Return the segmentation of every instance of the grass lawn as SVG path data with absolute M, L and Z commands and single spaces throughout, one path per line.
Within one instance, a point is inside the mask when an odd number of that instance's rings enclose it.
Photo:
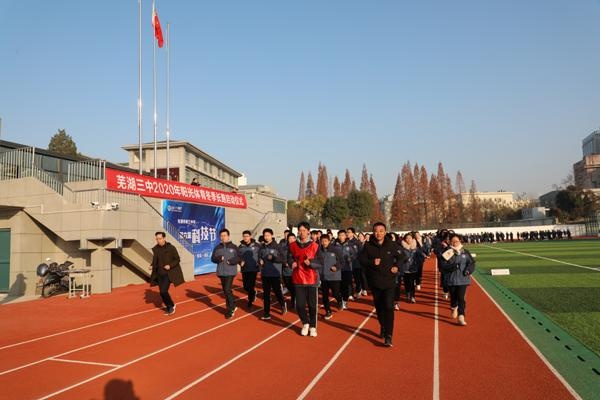
M 499 243 L 491 245 L 469 245 L 470 252 L 476 253 L 477 268 L 485 273 L 494 268 L 510 268 L 510 275 L 493 277 L 500 283 L 514 292 L 532 306 L 538 309 L 595 352 L 600 355 L 600 240 L 595 240 L 529 242 L 523 243 Z M 597 270 L 586 269 L 581 267 L 597 268 Z M 561 262 L 579 265 L 568 265 Z

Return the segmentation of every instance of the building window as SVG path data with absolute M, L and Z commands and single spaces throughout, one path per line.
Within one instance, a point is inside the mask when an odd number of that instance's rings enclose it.
M 274 213 L 285 214 L 286 212 L 286 202 L 281 200 L 275 199 L 273 199 L 273 211 Z

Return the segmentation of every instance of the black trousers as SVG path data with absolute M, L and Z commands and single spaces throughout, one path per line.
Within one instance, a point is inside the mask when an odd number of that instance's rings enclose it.
M 449 286 L 451 308 L 458 307 L 458 315 L 462 315 L 465 316 L 466 303 L 465 298 L 466 292 L 468 285 L 463 285 L 459 286 Z
M 360 268 L 362 277 L 362 289 L 365 290 L 370 290 L 369 287 L 368 281 L 366 277 L 366 273 L 364 268 Z
M 296 310 L 298 315 L 301 320 L 303 325 L 308 324 L 312 327 L 316 328 L 317 318 L 318 289 L 316 286 L 310 286 L 296 285 Z M 307 312 L 307 303 L 308 305 L 308 315 Z
M 447 284 L 447 276 L 448 274 L 441 272 L 440 275 L 441 280 L 440 285 L 442 287 L 443 293 L 448 293 L 449 291 L 449 287 Z
M 233 294 L 232 288 L 234 276 L 224 276 L 220 277 L 222 288 L 224 292 L 226 300 L 226 304 L 227 312 L 229 313 L 233 312 L 235 305 L 235 300 Z
M 341 281 L 323 281 L 321 285 L 322 295 L 322 300 L 324 307 L 327 312 L 331 312 L 330 300 L 329 297 L 330 293 L 336 300 L 341 307 L 342 299 L 340 288 Z
M 256 284 L 257 272 L 256 271 L 252 272 L 242 272 L 243 285 L 244 289 L 248 294 L 248 302 L 253 303 L 256 298 L 256 292 L 255 288 Z
M 384 331 L 385 335 L 389 336 L 393 336 L 394 318 L 394 303 L 395 287 L 391 287 L 386 289 L 380 289 L 371 287 L 378 319 L 381 327 Z
M 415 288 L 417 276 L 418 276 L 417 273 L 405 273 L 402 278 L 407 296 L 410 300 L 410 298 L 415 296 Z
M 353 271 L 352 271 L 355 284 L 355 292 L 359 292 L 363 290 L 365 287 L 363 284 L 363 275 L 362 268 L 353 268 Z
M 352 294 L 352 287 L 353 273 L 350 269 L 350 271 L 341 271 L 342 278 L 341 285 L 341 294 L 344 301 L 348 301 L 349 296 Z
M 158 274 L 158 283 L 161 299 L 162 297 L 163 302 L 168 309 L 174 306 L 174 303 L 168 291 L 171 283 L 168 274 Z
M 262 276 L 263 297 L 264 305 L 264 314 L 270 314 L 271 300 L 271 291 L 272 289 L 280 305 L 283 307 L 285 301 L 282 292 L 281 281 L 279 277 L 266 277 Z
M 420 285 L 422 281 L 422 277 L 423 271 L 424 263 L 420 263 L 418 266 L 418 270 L 416 280 L 416 285 Z
M 283 281 L 290 294 L 290 298 L 292 306 L 296 305 L 295 304 L 296 298 L 296 288 L 294 284 L 292 282 L 292 277 L 290 276 L 283 276 Z

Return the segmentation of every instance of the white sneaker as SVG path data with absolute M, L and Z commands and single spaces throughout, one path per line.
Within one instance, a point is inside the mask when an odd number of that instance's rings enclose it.
M 309 332 L 309 324 L 304 324 L 301 330 L 301 336 L 307 336 Z
M 349 296 L 348 299 L 350 301 L 354 301 L 354 297 L 353 296 Z
M 463 315 L 459 315 L 458 317 L 458 321 L 459 325 L 464 326 L 468 325 L 467 324 Z
M 310 333 L 310 337 L 317 337 L 317 332 L 316 328 L 312 327 L 309 329 Z
M 421 289 L 421 285 L 419 284 L 420 285 L 416 285 L 416 290 L 420 291 Z
M 344 310 L 348 309 L 347 303 L 346 301 L 342 301 L 342 310 Z
M 458 315 L 457 307 L 453 307 L 451 312 L 451 316 L 454 320 L 455 319 L 459 316 Z
M 396 302 L 394 305 L 394 310 L 399 311 L 400 309 L 400 307 L 398 303 Z
M 367 296 L 368 292 L 367 294 L 367 290 L 364 290 L 360 293 L 364 296 Z

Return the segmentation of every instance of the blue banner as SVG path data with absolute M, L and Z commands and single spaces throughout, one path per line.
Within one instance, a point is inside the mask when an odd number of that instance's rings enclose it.
M 168 200 L 164 200 L 162 210 L 166 225 L 167 221 L 181 232 L 182 236 L 186 238 L 187 242 L 192 244 L 194 256 L 194 275 L 216 272 L 216 265 L 212 263 L 210 259 L 213 248 L 220 242 L 219 231 L 225 227 L 225 208 Z

